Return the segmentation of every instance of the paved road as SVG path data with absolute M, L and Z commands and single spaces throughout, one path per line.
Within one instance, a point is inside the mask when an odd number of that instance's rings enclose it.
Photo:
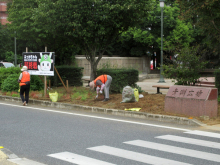
M 47 108 L 33 106 L 25 107 L 10 103 L 0 102 L 0 145 L 12 151 L 21 158 L 25 158 L 45 164 L 52 165 L 71 165 L 75 164 L 82 165 L 84 164 L 89 165 L 111 165 L 115 164 L 126 165 L 130 164 L 132 165 L 155 164 L 184 165 L 191 164 L 202 165 L 207 164 L 216 165 L 220 165 L 220 132 L 206 131 L 199 127 L 167 124 L 152 121 L 114 116 L 78 111 L 55 110 Z

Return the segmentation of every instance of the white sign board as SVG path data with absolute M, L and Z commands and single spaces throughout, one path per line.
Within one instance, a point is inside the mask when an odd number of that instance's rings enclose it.
M 55 53 L 53 52 L 29 52 L 27 53 L 23 53 L 23 66 L 27 66 L 28 67 L 28 71 L 30 74 L 31 75 L 39 75 L 50 76 L 54 76 L 54 69 L 55 57 Z

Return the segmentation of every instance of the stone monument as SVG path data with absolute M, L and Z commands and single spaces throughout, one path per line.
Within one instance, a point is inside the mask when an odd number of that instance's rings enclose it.
M 217 117 L 218 107 L 218 99 L 217 101 L 218 95 L 218 89 L 216 88 L 197 87 L 193 86 L 183 86 L 175 85 L 170 87 L 168 92 L 165 98 L 165 111 L 177 114 L 183 114 L 185 115 L 197 117 L 202 116 Z

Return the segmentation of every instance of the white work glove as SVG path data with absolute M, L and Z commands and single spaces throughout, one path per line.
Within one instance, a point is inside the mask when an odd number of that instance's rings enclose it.
M 99 98 L 98 97 L 98 95 L 96 95 L 95 99 Z
M 100 93 L 102 94 L 103 93 L 100 89 Z
M 98 86 L 96 89 L 97 96 L 100 90 L 100 88 Z

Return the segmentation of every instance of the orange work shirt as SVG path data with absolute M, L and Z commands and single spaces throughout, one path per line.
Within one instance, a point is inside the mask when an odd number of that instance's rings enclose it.
M 101 75 L 94 80 L 95 87 L 96 85 L 96 81 L 99 80 L 100 80 L 104 85 L 107 80 L 107 75 Z M 100 86 L 99 84 L 98 86 Z

